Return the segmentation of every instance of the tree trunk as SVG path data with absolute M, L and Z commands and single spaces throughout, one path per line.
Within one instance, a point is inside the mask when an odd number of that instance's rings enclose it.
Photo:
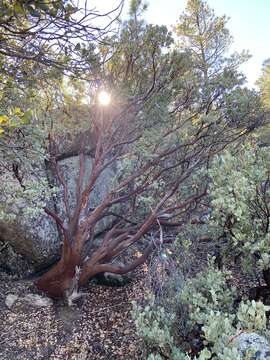
M 72 248 L 67 242 L 64 244 L 60 261 L 51 269 L 46 273 L 39 278 L 35 283 L 38 289 L 43 292 L 48 296 L 52 298 L 59 298 L 64 297 L 66 291 L 72 286 L 72 282 L 74 278 L 75 272 L 75 268 L 80 265 L 80 256 Z

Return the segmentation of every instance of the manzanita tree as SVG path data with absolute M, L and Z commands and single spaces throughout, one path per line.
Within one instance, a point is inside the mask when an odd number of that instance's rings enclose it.
M 45 208 L 45 212 L 55 220 L 63 233 L 63 247 L 60 261 L 36 282 L 38 288 L 53 297 L 59 297 L 73 289 L 75 282 L 82 286 L 94 275 L 104 272 L 123 274 L 131 271 L 144 262 L 155 247 L 167 241 L 163 234 L 168 227 L 179 226 L 189 219 L 207 190 L 207 182 L 203 179 L 199 182 L 194 180 L 194 174 L 209 162 L 213 156 L 249 131 L 243 126 L 232 126 L 224 109 L 225 96 L 241 82 L 235 68 L 230 74 L 231 83 L 228 79 L 228 61 L 231 65 L 234 59 L 224 59 L 228 36 L 224 29 L 224 21 L 220 21 L 218 27 L 213 27 L 213 31 L 222 33 L 217 42 L 206 44 L 205 54 L 210 54 L 211 45 L 219 48 L 214 51 L 218 58 L 213 64 L 209 63 L 207 71 L 198 66 L 195 55 L 184 46 L 175 46 L 171 35 L 165 27 L 146 24 L 139 16 L 142 6 L 141 1 L 133 1 L 129 20 L 124 22 L 119 36 L 110 39 L 100 47 L 100 54 L 106 61 L 102 61 L 98 85 L 112 94 L 111 104 L 102 109 L 97 103 L 95 92 L 92 93 L 93 101 L 89 110 L 89 127 L 94 140 L 93 163 L 90 175 L 86 175 L 87 139 L 86 133 L 81 134 L 81 146 L 79 151 L 80 169 L 77 184 L 75 209 L 71 209 L 68 197 L 68 187 L 58 162 L 59 154 L 57 140 L 50 136 L 50 159 L 64 192 L 65 216 L 61 217 L 53 209 Z M 96 207 L 92 207 L 92 196 L 97 180 L 112 163 L 118 169 L 116 178 L 112 180 L 111 189 Z M 115 219 L 99 243 L 93 233 L 99 221 L 110 215 Z M 130 249 L 135 249 L 139 241 L 144 243 L 144 249 L 138 257 L 128 255 L 125 262 L 121 264 L 114 262 L 121 255 L 122 260 Z M 225 85 L 217 88 L 210 85 L 214 72 L 209 71 L 218 62 L 219 85 L 223 75 L 226 80 Z M 202 13 L 202 9 L 208 9 L 203 1 L 192 1 L 188 4 L 193 10 Z M 203 93 L 202 79 L 208 91 Z M 218 21 L 212 14 L 208 21 Z M 201 14 L 199 20 L 203 22 Z

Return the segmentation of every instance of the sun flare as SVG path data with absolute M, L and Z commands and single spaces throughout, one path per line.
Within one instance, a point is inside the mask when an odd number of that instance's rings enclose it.
M 110 104 L 111 100 L 110 94 L 109 94 L 105 91 L 101 91 L 98 95 L 98 100 L 100 104 L 101 105 L 106 106 Z

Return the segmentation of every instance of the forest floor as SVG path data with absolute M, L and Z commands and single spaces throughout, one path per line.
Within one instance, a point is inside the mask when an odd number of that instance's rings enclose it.
M 112 287 L 92 284 L 85 290 L 87 294 L 73 307 L 69 307 L 57 301 L 53 306 L 38 309 L 30 306 L 14 307 L 9 310 L 5 304 L 7 294 L 16 294 L 20 296 L 33 292 L 32 281 L 0 281 L 0 360 L 56 359 L 67 360 L 84 360 L 88 359 L 95 360 L 129 360 L 144 359 L 141 340 L 137 336 L 131 314 L 133 300 L 142 300 L 145 293 L 145 287 L 143 270 L 136 272 L 132 282 L 123 287 Z
M 0 280 L 0 360 L 48 360 L 145 360 L 144 346 L 141 340 L 136 334 L 135 324 L 132 319 L 132 301 L 144 303 L 149 290 L 149 274 L 157 275 L 157 269 L 145 264 L 133 274 L 132 281 L 126 285 L 121 287 L 104 286 L 91 283 L 83 291 L 87 294 L 72 307 L 68 307 L 61 301 L 56 302 L 51 306 L 44 308 L 35 308 L 28 305 L 18 306 L 14 305 L 9 311 L 5 303 L 6 295 L 15 294 L 21 297 L 30 293 L 35 293 L 33 282 L 28 280 Z M 193 276 L 207 266 L 207 254 L 213 254 L 213 249 L 207 244 L 199 243 L 197 247 L 192 250 L 193 258 L 190 262 L 181 255 L 181 262 L 189 271 L 188 276 Z M 233 269 L 233 285 L 237 287 L 239 294 L 246 292 L 244 288 L 259 285 L 252 279 L 243 278 L 239 272 L 239 266 Z M 269 304 L 270 293 L 266 293 L 269 300 L 264 303 Z

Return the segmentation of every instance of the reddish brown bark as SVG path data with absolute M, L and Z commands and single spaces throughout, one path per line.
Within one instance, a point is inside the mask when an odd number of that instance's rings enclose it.
M 55 298 L 60 298 L 64 296 L 66 290 L 70 288 L 72 280 L 74 276 L 75 272 L 75 267 L 74 260 L 72 256 L 66 258 L 66 261 L 60 260 L 55 266 L 39 279 L 35 283 L 38 289 L 43 292 L 48 296 Z
M 49 296 L 53 298 L 58 298 L 63 297 L 65 291 L 70 288 L 71 282 L 74 276 L 75 272 L 75 267 L 79 265 L 80 261 L 80 257 L 75 253 L 70 244 L 67 238 L 68 237 L 64 237 L 61 258 L 58 263 L 36 281 L 35 284 L 39 290 L 45 293 Z

